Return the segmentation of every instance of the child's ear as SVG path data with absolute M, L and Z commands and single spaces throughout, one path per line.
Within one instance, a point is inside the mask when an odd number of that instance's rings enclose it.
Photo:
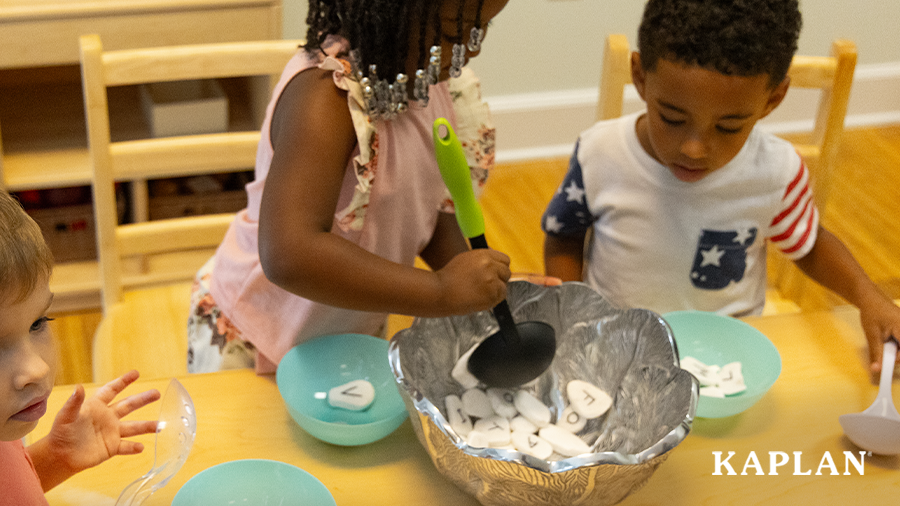
M 762 117 L 766 116 L 770 113 L 782 102 L 785 97 L 790 85 L 790 77 L 786 76 L 783 81 L 776 86 L 771 92 L 767 101 L 765 111 Z
M 640 54 L 636 51 L 631 53 L 631 73 L 632 81 L 638 93 L 642 100 L 646 101 L 644 94 L 645 81 L 646 77 L 644 70 L 641 64 Z

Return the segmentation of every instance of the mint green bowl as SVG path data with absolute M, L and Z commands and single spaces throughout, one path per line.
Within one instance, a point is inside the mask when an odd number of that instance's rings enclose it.
M 408 416 L 404 403 L 399 393 L 388 359 L 389 341 L 372 336 L 359 334 L 341 334 L 319 337 L 296 346 L 282 359 L 276 373 L 277 386 L 293 419 L 309 434 L 328 443 L 345 446 L 365 445 L 386 437 L 399 427 Z M 375 390 L 375 399 L 366 410 L 354 411 L 331 407 L 327 400 L 327 393 L 332 388 L 357 379 L 369 380 Z
M 776 381 L 781 371 L 781 360 L 779 352 L 767 337 L 749 324 L 734 318 L 703 311 L 675 311 L 663 315 L 663 319 L 667 322 L 672 330 L 680 357 L 691 356 L 708 365 L 724 365 L 738 360 L 742 365 L 742 371 L 747 389 L 740 393 L 722 398 L 699 396 L 696 417 L 715 418 L 727 417 L 743 412 L 760 400 Z
M 326 487 L 317 479 L 306 471 L 291 465 L 277 461 L 257 459 L 248 459 L 227 462 L 211 467 L 199 473 L 186 482 L 173 499 L 172 506 L 218 506 L 232 504 L 238 505 L 251 504 L 259 505 L 270 504 L 284 506 L 336 506 L 335 501 Z

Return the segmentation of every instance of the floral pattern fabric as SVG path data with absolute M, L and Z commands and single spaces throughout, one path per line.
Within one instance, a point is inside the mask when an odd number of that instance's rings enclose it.
M 378 135 L 376 125 L 366 113 L 364 99 L 360 83 L 352 77 L 349 62 L 328 55 L 318 67 L 333 71 L 333 79 L 337 87 L 348 92 L 348 102 L 360 151 L 354 159 L 357 181 L 356 191 L 349 205 L 337 213 L 337 223 L 345 231 L 362 229 L 371 189 L 376 180 L 378 161 Z M 476 197 L 480 195 L 486 182 L 489 170 L 494 166 L 495 146 L 495 132 L 488 106 L 481 97 L 479 80 L 470 69 L 464 68 L 461 77 L 448 80 L 448 86 L 456 115 L 457 126 L 456 133 L 464 150 L 471 172 Z M 448 190 L 441 207 L 444 212 L 453 212 L 453 204 Z
M 188 320 L 188 371 L 194 373 L 253 367 L 256 359 L 256 350 L 252 344 L 242 338 L 241 333 L 221 311 L 209 291 L 210 280 L 215 258 L 211 258 L 196 274 L 191 291 L 191 313 Z

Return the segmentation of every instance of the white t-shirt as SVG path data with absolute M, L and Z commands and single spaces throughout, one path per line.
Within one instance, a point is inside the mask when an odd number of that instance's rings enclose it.
M 681 182 L 641 147 L 635 129 L 639 113 L 598 123 L 582 133 L 571 160 L 569 171 L 544 214 L 542 225 L 546 234 L 563 236 L 581 234 L 591 227 L 591 239 L 586 251 L 585 281 L 618 307 L 648 308 L 659 313 L 690 308 L 738 316 L 761 313 L 765 300 L 766 278 L 766 239 L 773 241 L 790 259 L 804 257 L 814 244 L 818 227 L 818 213 L 813 202 L 806 167 L 790 143 L 755 128 L 739 153 L 725 166 L 697 182 Z

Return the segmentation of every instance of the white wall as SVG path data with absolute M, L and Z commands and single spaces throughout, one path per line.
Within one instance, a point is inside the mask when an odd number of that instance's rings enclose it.
M 491 105 L 498 128 L 498 159 L 504 160 L 562 155 L 568 151 L 580 131 L 592 123 L 604 39 L 608 33 L 624 33 L 634 42 L 643 4 L 641 0 L 510 0 L 509 4 L 491 24 L 481 55 L 469 64 L 481 77 L 484 96 Z M 900 0 L 801 0 L 804 24 L 798 51 L 804 54 L 827 54 L 833 38 L 847 38 L 856 42 L 860 54 L 847 122 L 848 126 L 900 122 L 900 33 Z M 284 0 L 284 37 L 301 37 L 305 35 L 306 0 Z M 811 120 L 803 115 L 804 106 L 792 107 L 787 102 L 784 113 L 769 120 L 772 129 L 783 131 L 801 129 Z M 639 107 L 636 97 L 630 97 L 629 107 Z

